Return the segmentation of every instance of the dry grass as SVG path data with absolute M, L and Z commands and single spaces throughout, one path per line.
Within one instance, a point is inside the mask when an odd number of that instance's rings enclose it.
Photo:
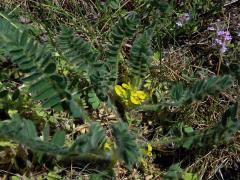
M 110 26 L 115 22 L 109 17 L 101 16 L 93 1 L 74 0 L 70 1 L 60 0 L 53 0 L 55 6 L 51 7 L 43 4 L 39 5 L 40 1 L 29 0 L 1 0 L 0 7 L 14 11 L 19 11 L 20 14 L 29 15 L 31 22 L 35 19 L 37 23 L 43 23 L 43 26 L 47 26 L 55 36 L 56 29 L 62 24 L 73 27 L 82 32 L 85 37 L 95 45 L 102 48 L 102 41 L 107 39 L 107 34 L 110 30 Z M 184 45 L 170 45 L 164 49 L 164 53 L 162 59 L 154 59 L 151 69 L 151 76 L 157 88 L 161 82 L 169 82 L 182 81 L 190 83 L 196 79 L 203 79 L 208 76 L 216 74 L 216 53 L 212 52 L 211 41 L 211 34 L 206 31 L 196 33 L 188 39 L 186 39 Z M 191 162 L 185 167 L 190 171 L 198 173 L 200 179 L 223 179 L 228 172 L 228 168 L 234 168 L 236 165 L 239 171 L 240 167 L 240 131 L 234 138 L 230 146 L 215 147 L 206 153 L 201 154 L 195 158 L 194 162 Z M 172 111 L 181 114 L 177 119 L 196 129 L 203 129 L 212 126 L 219 121 L 222 114 L 227 108 L 230 103 L 237 101 L 237 95 L 239 93 L 239 86 L 237 82 L 233 92 L 226 92 L 222 93 L 220 98 L 209 97 L 202 102 L 197 102 L 182 109 L 177 109 Z M 118 163 L 114 169 L 117 179 L 159 179 L 166 170 L 167 166 L 164 167 L 165 162 L 155 162 L 149 159 L 146 167 L 132 170 L 131 172 Z M 233 61 L 239 61 L 239 38 L 236 33 L 240 31 L 239 19 L 240 7 L 228 5 L 223 11 L 221 19 L 230 26 L 228 27 L 233 33 L 235 39 L 234 44 L 236 48 L 231 49 L 229 54 L 225 57 L 224 61 L 228 62 Z M 146 137 L 151 136 L 156 137 L 160 136 L 159 127 L 148 123 L 140 124 L 141 131 L 138 136 L 143 138 L 138 140 L 148 142 Z M 70 167 L 60 167 L 67 169 L 65 174 L 67 178 L 72 179 L 73 177 L 80 176 L 87 179 L 87 172 L 83 169 L 75 169 L 69 170 Z M 113 119 L 107 118 L 112 114 L 108 112 L 101 113 L 100 111 L 92 113 L 94 117 L 106 124 Z M 39 16 L 39 8 L 45 12 L 45 17 L 48 21 L 45 25 L 41 16 Z M 46 174 L 48 169 L 33 169 L 39 173 Z M 213 16 L 212 19 L 207 19 L 205 23 L 210 24 L 217 19 Z M 162 152 L 158 150 L 154 151 L 154 156 L 162 156 Z M 1 170 L 3 174 L 11 174 L 13 173 Z M 85 9 L 84 15 L 78 12 Z M 6 150 L 0 152 L 10 154 Z M 78 131 L 78 125 L 74 131 Z M 35 174 L 32 171 L 28 174 Z M 101 37 L 104 33 L 105 37 Z M 158 166 L 162 163 L 162 167 Z

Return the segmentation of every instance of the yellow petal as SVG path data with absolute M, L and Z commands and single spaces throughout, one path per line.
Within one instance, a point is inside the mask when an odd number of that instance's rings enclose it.
M 136 91 L 132 91 L 131 93 L 131 97 L 132 96 L 136 98 L 138 98 L 138 93 L 137 95 Z
M 148 157 L 152 157 L 152 148 L 151 144 L 148 144 L 147 147 L 147 153 Z
M 148 152 L 152 152 L 152 148 L 151 144 L 148 144 L 147 146 Z
M 119 85 L 116 85 L 114 89 L 115 89 L 116 94 L 121 97 L 124 97 L 126 95 L 126 91 Z
M 106 142 L 104 145 L 104 150 L 109 151 L 111 150 L 111 148 L 110 144 Z
M 131 89 L 131 88 L 130 84 L 123 83 L 122 86 L 123 88 L 127 89 Z
M 136 91 L 136 93 L 138 97 L 139 98 L 143 100 L 147 98 L 147 96 L 145 92 L 143 91 Z
M 132 103 L 137 105 L 141 104 L 141 102 L 138 98 L 131 95 L 130 99 Z
M 145 161 L 142 157 L 140 160 L 141 164 L 144 168 L 147 168 L 147 164 L 146 159 Z
M 152 152 L 148 152 L 147 155 L 148 157 L 152 157 Z

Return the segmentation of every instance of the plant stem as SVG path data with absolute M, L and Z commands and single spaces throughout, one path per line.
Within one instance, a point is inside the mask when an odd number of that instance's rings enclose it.
M 220 71 L 222 62 L 223 60 L 223 53 L 220 53 L 219 61 L 218 66 L 217 72 L 217 76 L 219 76 Z

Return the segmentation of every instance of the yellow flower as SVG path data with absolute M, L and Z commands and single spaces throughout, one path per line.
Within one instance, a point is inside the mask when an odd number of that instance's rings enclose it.
M 147 167 L 148 162 L 147 164 L 148 159 L 152 159 L 153 155 L 152 152 L 152 148 L 151 144 L 147 144 L 147 147 L 146 147 L 142 149 L 139 149 L 142 151 L 142 155 L 143 155 L 140 159 L 140 160 L 142 167 L 146 169 Z
M 120 97 L 121 97 L 126 106 L 133 105 L 139 105 L 143 103 L 147 98 L 147 94 L 143 91 L 137 90 L 137 88 L 132 86 L 130 83 L 126 84 L 127 83 L 123 83 L 122 86 L 118 85 L 116 85 L 114 89 L 115 89 L 116 94 Z
M 130 91 L 131 87 L 130 83 L 126 84 L 127 83 L 123 83 L 122 86 L 123 88 L 128 89 L 129 89 Z
M 148 144 L 147 147 L 147 153 L 148 157 L 150 157 L 151 159 L 152 155 L 152 148 L 151 144 Z
M 112 149 L 110 144 L 106 142 L 104 145 L 104 150 L 109 151 Z
M 122 86 L 118 85 L 115 86 L 115 91 L 117 95 L 124 98 L 127 97 L 127 93 L 125 89 L 124 91 L 124 88 Z
M 141 164 L 144 169 L 147 169 L 147 163 L 145 159 L 141 158 L 140 160 Z
M 142 91 L 132 91 L 130 97 L 131 102 L 134 104 L 139 105 L 143 102 L 144 102 L 147 97 L 146 93 Z
M 147 144 L 147 148 L 146 146 L 143 150 L 142 148 L 141 150 L 144 156 L 151 158 L 152 158 L 153 154 L 152 153 L 152 148 L 151 144 Z

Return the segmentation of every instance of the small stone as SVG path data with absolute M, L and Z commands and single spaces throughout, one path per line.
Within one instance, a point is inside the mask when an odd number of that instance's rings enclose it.
M 147 175 L 145 178 L 145 180 L 149 180 L 153 179 L 153 175 Z

